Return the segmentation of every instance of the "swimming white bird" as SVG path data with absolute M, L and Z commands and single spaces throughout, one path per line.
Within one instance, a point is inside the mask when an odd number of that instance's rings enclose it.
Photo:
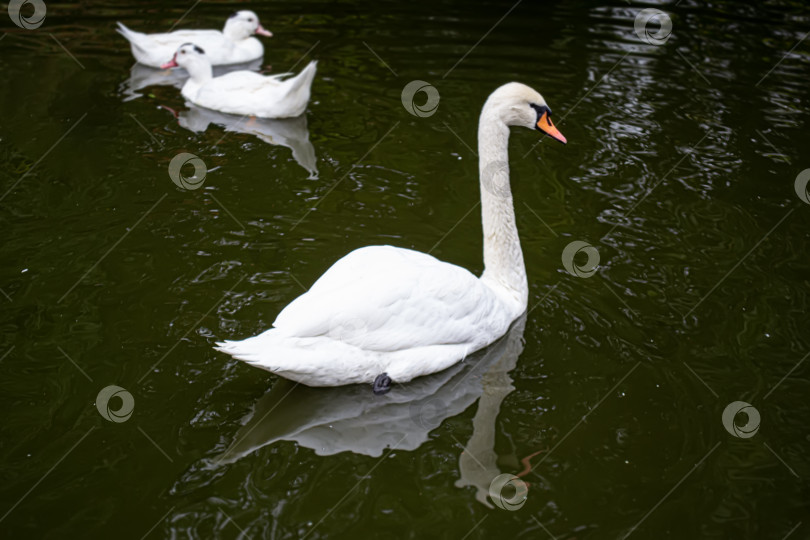
M 185 70 L 181 69 L 160 70 L 149 67 L 136 62 L 130 67 L 130 77 L 119 85 L 119 89 L 123 96 L 123 101 L 128 101 L 142 97 L 140 90 L 153 86 L 173 86 L 180 91 L 190 75 Z M 257 59 L 248 63 L 218 66 L 213 66 L 213 76 L 219 76 L 232 71 L 241 70 L 260 71 L 262 67 L 262 59 Z
M 117 31 L 130 42 L 133 55 L 139 63 L 157 68 L 167 61 L 182 43 L 192 42 L 205 49 L 212 65 L 224 65 L 246 63 L 262 57 L 264 52 L 262 43 L 252 36 L 256 34 L 272 38 L 272 33 L 261 26 L 258 16 L 252 11 L 244 10 L 233 13 L 226 22 L 223 30 L 180 30 L 169 33 L 145 34 L 131 30 L 119 22 Z
M 299 116 L 304 113 L 310 96 L 310 90 L 316 71 L 317 61 L 312 61 L 296 76 L 285 79 L 290 73 L 266 76 L 250 71 L 233 71 L 218 77 L 213 77 L 211 63 L 205 51 L 195 44 L 188 43 L 180 46 L 170 61 L 162 65 L 161 68 L 182 67 L 191 75 L 181 90 L 182 95 L 192 103 L 199 106 L 227 113 L 256 116 L 266 118 L 283 118 Z
M 336 386 L 355 383 L 374 383 L 375 392 L 387 390 L 391 382 L 404 383 L 418 377 L 443 370 L 500 338 L 527 308 L 528 286 L 509 182 L 508 150 L 509 126 L 520 126 L 540 130 L 564 144 L 567 140 L 550 121 L 551 111 L 540 94 L 521 83 L 508 83 L 495 90 L 488 98 L 480 114 L 478 134 L 480 184 L 484 245 L 484 272 L 479 279 L 465 269 L 420 252 L 389 246 L 374 246 L 357 249 L 335 263 L 310 288 L 281 311 L 270 330 L 242 341 L 217 342 L 218 349 L 250 364 L 310 386 Z

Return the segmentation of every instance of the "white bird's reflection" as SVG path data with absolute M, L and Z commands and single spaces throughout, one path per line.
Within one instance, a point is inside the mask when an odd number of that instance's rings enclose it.
M 426 441 L 430 432 L 448 418 L 460 414 L 480 398 L 473 424 L 473 433 L 459 459 L 460 478 L 456 483 L 457 487 L 476 486 L 476 498 L 489 506 L 486 497 L 491 481 L 500 474 L 496 462 L 497 456 L 494 449 L 496 420 L 503 400 L 514 388 L 509 374 L 523 350 L 525 314 L 517 320 L 504 338 L 443 372 L 417 379 L 405 385 L 395 385 L 387 395 L 375 396 L 368 385 L 356 385 L 333 388 L 311 388 L 280 378 L 270 391 L 258 401 L 235 436 L 234 441 L 215 461 L 219 463 L 231 463 L 263 447 L 281 440 L 293 441 L 322 455 L 330 455 L 346 451 L 378 458 L 386 449 L 415 450 Z
M 232 115 L 188 104 L 190 108 L 179 113 L 177 117 L 180 126 L 197 133 L 205 132 L 210 124 L 222 125 L 226 132 L 235 132 L 253 135 L 271 145 L 283 146 L 291 149 L 292 155 L 296 162 L 308 172 L 310 180 L 318 177 L 316 152 L 309 138 L 306 114 L 294 118 L 274 119 Z
M 517 360 L 524 347 L 523 337 L 526 313 L 516 321 L 507 336 L 498 343 L 503 343 L 503 349 L 489 365 L 480 382 L 482 390 L 473 422 L 473 433 L 459 457 L 459 465 L 460 479 L 454 484 L 460 488 L 471 486 L 476 487 L 476 499 L 492 509 L 487 497 L 492 480 L 501 473 L 497 465 L 498 457 L 495 450 L 496 421 L 504 398 L 514 390 L 509 372 L 516 366 Z

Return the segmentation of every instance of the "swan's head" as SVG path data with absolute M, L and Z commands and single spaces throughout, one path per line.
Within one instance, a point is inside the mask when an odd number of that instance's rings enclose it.
M 247 10 L 241 10 L 233 13 L 226 22 L 223 32 L 225 36 L 234 41 L 238 41 L 246 39 L 255 34 L 270 37 L 274 36 L 271 32 L 262 27 L 255 12 Z
M 512 82 L 504 85 L 495 90 L 489 97 L 484 107 L 484 114 L 496 114 L 507 126 L 521 126 L 541 131 L 558 141 L 566 144 L 567 140 L 554 125 L 551 120 L 552 113 L 541 94 L 526 85 L 516 82 Z
M 195 67 L 203 67 L 207 66 L 210 70 L 210 60 L 207 58 L 203 49 L 196 45 L 191 43 L 185 43 L 179 47 L 171 60 L 160 67 L 164 69 L 181 66 L 191 73 L 193 72 Z

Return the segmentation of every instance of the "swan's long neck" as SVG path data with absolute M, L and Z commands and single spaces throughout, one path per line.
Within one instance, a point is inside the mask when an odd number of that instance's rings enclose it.
M 479 165 L 484 246 L 484 272 L 481 280 L 494 282 L 501 286 L 519 303 L 520 313 L 527 307 L 528 285 L 524 262 L 517 229 L 509 178 L 508 151 L 509 129 L 492 107 L 485 106 L 481 114 L 478 133 Z

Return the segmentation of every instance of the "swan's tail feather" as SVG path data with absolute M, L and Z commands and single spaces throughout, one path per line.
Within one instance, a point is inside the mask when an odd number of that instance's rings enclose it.
M 300 337 L 292 336 L 277 328 L 273 328 L 261 334 L 241 341 L 217 341 L 215 349 L 230 355 L 236 359 L 266 370 L 285 378 L 311 386 L 336 386 L 355 383 L 372 382 L 380 373 L 379 369 L 357 348 L 326 336 Z
M 264 354 L 256 347 L 252 346 L 250 342 L 256 338 L 249 338 L 242 341 L 232 341 L 228 340 L 221 342 L 216 342 L 215 350 L 228 354 L 236 359 L 250 363 L 259 363 L 265 365 L 264 356 L 270 356 L 272 349 L 266 350 Z
M 309 356 L 306 350 L 298 347 L 297 339 L 282 335 L 277 329 L 271 329 L 259 335 L 239 341 L 228 341 L 216 342 L 216 350 L 230 355 L 236 359 L 249 363 L 273 372 L 293 370 L 307 372 L 306 365 Z

